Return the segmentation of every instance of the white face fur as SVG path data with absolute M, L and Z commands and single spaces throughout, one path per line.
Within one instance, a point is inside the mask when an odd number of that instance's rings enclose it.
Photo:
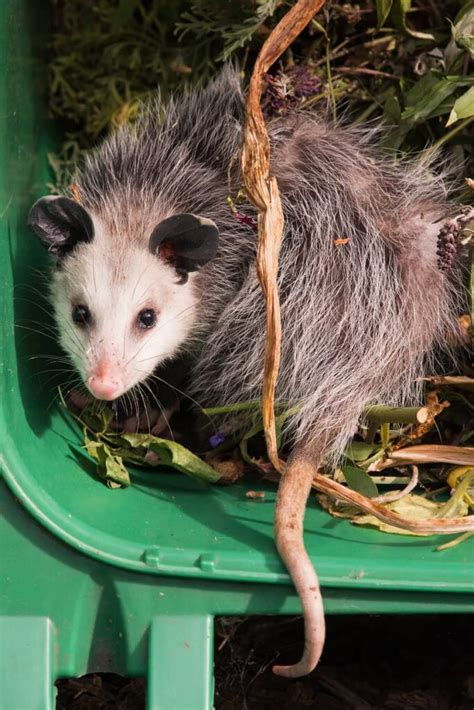
M 197 299 L 194 286 L 195 273 L 190 273 L 187 279 L 181 279 L 173 267 L 148 250 L 145 243 L 125 243 L 114 253 L 110 253 L 113 240 L 107 239 L 100 225 L 94 219 L 94 238 L 91 242 L 78 245 L 72 254 L 65 258 L 60 269 L 55 272 L 52 285 L 52 297 L 62 346 L 69 355 L 85 384 L 95 397 L 110 400 L 115 399 L 152 374 L 157 365 L 176 354 L 188 337 L 197 315 Z

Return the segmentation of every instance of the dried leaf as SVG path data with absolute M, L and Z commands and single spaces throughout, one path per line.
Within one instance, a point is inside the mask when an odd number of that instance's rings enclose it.
M 262 411 L 265 439 L 270 460 L 278 471 L 282 471 L 284 467 L 279 458 L 275 420 L 275 393 L 281 353 L 281 319 L 277 280 L 280 247 L 283 234 L 284 219 L 278 185 L 275 177 L 270 175 L 270 143 L 260 103 L 264 76 L 270 67 L 283 53 L 309 22 L 326 0 L 299 0 L 286 14 L 269 36 L 259 53 L 250 82 L 247 100 L 247 112 L 242 155 L 242 173 L 248 197 L 258 210 L 258 227 L 259 237 L 257 257 L 257 272 L 266 303 L 266 331 L 264 365 L 264 381 L 262 399 Z
M 98 475 L 106 480 L 108 486 L 112 488 L 130 485 L 130 478 L 127 470 L 123 463 L 122 457 L 113 452 L 104 442 L 100 442 L 87 440 L 85 446 L 87 452 L 96 460 L 98 465 L 97 469 Z
M 449 515 L 454 501 L 461 499 L 467 504 L 469 508 L 474 508 L 474 466 L 460 466 L 451 470 L 447 478 L 447 483 L 452 489 L 451 499 L 445 505 L 444 515 Z
M 421 496 L 413 494 L 409 494 L 401 499 L 386 505 L 386 508 L 396 513 L 407 520 L 418 521 L 433 519 L 437 518 L 444 505 L 427 499 Z M 395 527 L 379 520 L 374 516 L 369 514 L 355 517 L 352 522 L 358 525 L 367 525 L 377 528 L 382 531 L 402 535 L 407 535 L 426 536 L 427 533 L 412 532 L 401 528 Z M 467 515 L 468 509 L 467 504 L 461 503 L 456 515 L 461 517 Z
M 426 377 L 425 380 L 435 385 L 455 387 L 456 388 L 463 389 L 467 391 L 474 392 L 474 378 L 469 377 L 467 376 L 455 375 L 453 376 L 438 376 Z
M 461 535 L 448 542 L 441 545 L 436 548 L 437 551 L 441 551 L 452 548 L 463 542 L 468 539 L 474 536 L 474 532 L 466 532 Z
M 265 492 L 251 490 L 246 492 L 246 498 L 252 499 L 255 500 L 264 500 L 265 496 Z
M 240 459 L 223 460 L 216 458 L 210 458 L 209 463 L 215 471 L 216 471 L 220 474 L 219 483 L 234 483 L 244 476 L 245 470 L 244 464 Z
M 207 482 L 216 483 L 220 478 L 220 474 L 207 463 L 180 444 L 148 434 L 135 434 L 124 433 L 119 436 L 133 447 L 145 447 L 157 454 L 162 464 L 170 466 L 196 479 Z

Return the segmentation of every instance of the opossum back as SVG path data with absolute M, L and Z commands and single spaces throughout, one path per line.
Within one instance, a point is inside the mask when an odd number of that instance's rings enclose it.
M 395 166 L 377 152 L 361 134 L 312 116 L 296 115 L 272 122 L 269 127 L 272 143 L 272 168 L 277 177 L 282 196 L 286 230 L 281 253 L 279 281 L 283 329 L 281 370 L 278 382 L 278 397 L 301 408 L 290 424 L 290 431 L 298 438 L 328 435 L 337 454 L 353 430 L 364 406 L 369 403 L 399 404 L 419 397 L 415 383 L 427 366 L 434 345 L 444 340 L 448 332 L 456 329 L 454 313 L 456 289 L 436 265 L 437 221 L 447 214 L 450 206 L 443 182 L 422 166 Z M 261 391 L 264 341 L 264 304 L 254 268 L 250 267 L 247 277 L 236 297 L 228 304 L 204 346 L 197 370 L 196 384 L 199 395 L 207 401 L 234 402 L 259 397 Z

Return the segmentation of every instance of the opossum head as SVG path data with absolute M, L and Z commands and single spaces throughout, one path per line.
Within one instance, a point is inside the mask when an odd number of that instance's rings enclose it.
M 130 235 L 111 235 L 99 217 L 89 214 L 79 203 L 64 197 L 45 197 L 37 201 L 30 211 L 28 225 L 56 261 L 51 288 L 52 299 L 61 345 L 68 354 L 89 391 L 98 399 L 114 400 L 148 378 L 159 364 L 176 355 L 190 336 L 198 313 L 198 293 L 195 282 L 196 271 L 217 253 L 218 229 L 211 220 L 191 214 L 169 214 L 147 228 L 147 233 Z

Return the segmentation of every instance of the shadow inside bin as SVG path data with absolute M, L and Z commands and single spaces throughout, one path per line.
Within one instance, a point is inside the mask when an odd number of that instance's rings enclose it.
M 47 311 L 48 303 L 45 297 L 43 304 L 34 289 L 41 288 L 45 291 L 45 286 L 30 267 L 30 276 L 28 284 L 25 277 L 26 270 L 22 269 L 21 280 L 15 282 L 14 292 L 15 348 L 18 373 L 20 394 L 26 419 L 30 427 L 37 437 L 50 428 L 52 413 L 58 402 L 58 387 L 63 386 L 73 373 L 73 368 L 67 368 L 56 358 L 64 356 L 54 336 L 54 323 L 52 314 Z M 31 240 L 31 235 L 26 237 Z
M 151 469 L 130 468 L 131 488 L 122 492 L 130 499 L 128 504 L 133 506 L 133 497 L 137 495 L 150 497 L 150 505 L 148 513 L 144 519 L 144 532 L 146 528 L 145 521 L 157 519 L 154 503 L 159 500 L 161 505 L 175 506 L 184 518 L 198 523 L 200 530 L 199 540 L 189 539 L 190 548 L 197 546 L 203 547 L 200 552 L 219 551 L 216 541 L 220 537 L 229 538 L 241 547 L 250 549 L 265 556 L 260 566 L 268 571 L 284 573 L 284 568 L 279 559 L 274 545 L 272 523 L 273 501 L 253 502 L 245 498 L 247 488 L 240 485 L 233 487 L 232 497 L 236 504 L 246 503 L 247 510 L 255 510 L 255 516 L 248 518 L 230 515 L 225 505 L 229 506 L 225 487 L 210 485 L 191 478 L 177 471 L 159 471 Z M 69 441 L 70 460 L 81 469 L 81 475 L 85 474 L 97 483 L 99 489 L 104 489 L 105 483 L 98 477 L 95 463 L 84 453 Z M 164 543 L 160 537 L 160 527 L 157 523 L 155 540 L 151 544 L 159 546 Z M 145 547 L 151 543 L 143 533 L 143 540 L 138 543 Z M 262 521 L 261 514 L 266 508 L 266 521 Z M 99 491 L 113 496 L 115 492 Z M 87 520 L 88 514 L 85 510 L 83 515 Z M 98 540 L 101 532 L 98 528 Z M 177 518 L 177 531 L 179 523 Z
M 48 333 L 53 321 L 47 300 L 47 276 L 50 263 L 44 250 L 28 231 L 27 221 L 30 208 L 39 194 L 47 194 L 48 165 L 47 152 L 52 146 L 55 124 L 48 117 L 47 57 L 48 49 L 42 33 L 37 30 L 45 25 L 44 9 L 30 5 L 23 19 L 22 40 L 25 46 L 17 51 L 14 65 L 6 68 L 5 75 L 10 103 L 2 118 L 11 141 L 6 147 L 6 160 L 2 165 L 3 177 L 2 192 L 6 201 L 2 219 L 7 235 L 12 278 L 12 293 L 4 296 L 13 299 L 14 327 L 14 350 L 17 368 L 12 362 L 11 371 L 18 371 L 20 395 L 28 424 L 36 435 L 40 436 L 50 426 L 53 384 L 46 381 L 51 374 L 59 381 L 58 373 L 43 373 L 48 357 L 55 357 L 61 350 Z M 13 352 L 9 350 L 8 356 L 13 359 Z M 46 278 L 40 278 L 41 271 Z
M 161 475 L 153 479 L 153 469 L 142 473 L 137 481 L 132 473 L 132 485 L 139 488 L 144 495 L 170 500 L 173 494 L 180 509 L 187 517 L 200 523 L 204 520 L 210 531 L 210 537 L 222 534 L 258 552 L 274 556 L 279 561 L 274 542 L 273 522 L 276 488 L 266 484 L 258 488 L 266 493 L 267 500 L 259 501 L 245 499 L 249 484 L 232 484 L 228 486 L 204 485 L 181 478 L 182 474 L 171 474 L 168 481 Z M 403 549 L 408 548 L 423 548 L 432 551 L 439 542 L 439 536 L 416 537 L 384 533 L 370 527 L 358 527 L 357 532 L 360 538 L 354 537 L 354 527 L 350 521 L 332 518 L 328 513 L 321 515 L 322 510 L 313 496 L 308 502 L 304 530 L 305 540 L 310 543 L 321 538 L 354 545 Z M 190 485 L 195 496 L 190 497 Z M 205 501 L 199 502 L 202 495 L 206 496 Z M 245 513 L 242 512 L 242 503 L 245 503 Z M 280 564 L 282 573 L 285 568 Z M 180 496 L 180 489 L 185 495 Z
M 276 488 L 268 484 L 261 486 L 267 497 L 262 501 L 249 500 L 245 497 L 251 483 L 233 484 L 229 486 L 208 485 L 192 479 L 178 472 L 131 468 L 132 488 L 127 492 L 133 495 L 138 493 L 151 499 L 148 519 L 155 519 L 153 501 L 179 508 L 181 518 L 198 523 L 200 530 L 199 540 L 189 539 L 190 548 L 201 544 L 203 551 L 228 552 L 229 540 L 235 541 L 243 554 L 247 548 L 260 556 L 258 564 L 260 570 L 275 573 L 286 573 L 277 553 L 274 542 L 273 518 Z M 372 548 L 381 547 L 403 550 L 409 547 L 432 551 L 438 543 L 438 537 L 415 538 L 381 533 L 371 528 L 360 528 L 354 537 L 354 528 L 349 521 L 336 520 L 327 514 L 323 517 L 317 501 L 313 498 L 309 500 L 305 524 L 305 539 L 310 548 L 321 539 L 340 543 Z M 70 444 L 71 458 L 90 477 L 101 487 L 105 484 L 97 476 L 95 464 L 83 453 Z M 159 546 L 163 544 L 160 534 L 160 528 L 157 524 L 155 545 Z M 219 548 L 219 539 L 223 540 L 224 547 Z M 143 539 L 144 546 L 151 541 Z
M 238 544 L 242 553 L 246 549 L 265 556 L 260 561 L 259 567 L 262 571 L 285 572 L 284 568 L 279 559 L 274 545 L 271 513 L 266 515 L 267 520 L 262 520 L 263 507 L 273 509 L 273 501 L 260 504 L 246 500 L 249 506 L 255 505 L 255 517 L 241 520 L 237 514 L 229 514 L 227 507 L 229 503 L 225 488 L 213 485 L 202 484 L 185 477 L 179 472 L 157 476 L 153 482 L 153 471 L 148 474 L 150 479 L 147 483 L 133 481 L 132 485 L 139 489 L 142 494 L 161 499 L 178 506 L 181 514 L 187 519 L 197 522 L 202 532 L 205 527 L 205 531 L 199 539 L 190 539 L 190 546 L 194 547 L 198 546 L 202 547 L 202 552 L 227 552 L 229 539 Z M 236 483 L 232 497 L 236 505 L 246 501 L 245 496 L 247 488 Z M 158 526 L 156 545 L 161 545 Z M 219 547 L 219 540 L 224 540 L 225 548 Z

